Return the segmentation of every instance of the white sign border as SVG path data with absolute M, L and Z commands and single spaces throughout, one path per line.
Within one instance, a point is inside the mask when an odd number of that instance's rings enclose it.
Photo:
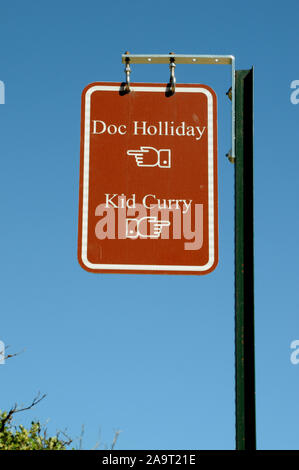
M 119 86 L 111 85 L 95 85 L 87 90 L 85 97 L 85 117 L 84 140 L 83 179 L 83 194 L 82 217 L 82 236 L 81 257 L 82 261 L 86 267 L 92 270 L 108 270 L 141 271 L 160 271 L 203 272 L 207 271 L 213 266 L 215 259 L 214 220 L 214 138 L 213 115 L 213 94 L 207 89 L 199 87 L 176 87 L 176 93 L 202 93 L 207 96 L 208 104 L 208 124 L 207 128 L 208 136 L 208 184 L 209 218 L 209 262 L 202 266 L 197 266 L 191 265 L 187 266 L 181 265 L 147 265 L 125 264 L 95 264 L 88 261 L 87 254 L 88 218 L 89 186 L 90 129 L 91 96 L 96 91 L 114 91 L 119 92 Z M 161 92 L 165 93 L 165 87 L 139 86 L 134 85 L 130 88 L 135 92 Z

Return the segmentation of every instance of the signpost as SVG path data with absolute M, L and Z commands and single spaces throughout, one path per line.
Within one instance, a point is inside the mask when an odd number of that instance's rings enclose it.
M 126 66 L 126 83 L 124 87 L 116 83 L 94 83 L 85 88 L 82 97 L 82 112 L 78 258 L 82 267 L 91 272 L 190 274 L 206 274 L 215 269 L 218 259 L 217 141 L 217 117 L 216 94 L 206 85 L 176 85 L 174 74 L 175 64 L 207 64 L 232 65 L 232 86 L 228 94 L 232 101 L 232 147 L 228 155 L 229 160 L 235 163 L 235 341 L 236 401 L 236 450 L 254 450 L 256 445 L 254 340 L 253 154 L 253 70 L 235 71 L 234 56 L 174 55 L 131 55 L 127 52 L 122 59 Z M 130 63 L 168 63 L 171 71 L 169 90 L 162 84 L 130 84 Z
M 235 177 L 235 341 L 236 361 L 235 365 L 236 375 L 236 449 L 241 450 L 254 450 L 256 445 L 255 394 L 254 319 L 254 252 L 253 201 L 253 69 L 249 70 L 241 70 L 236 72 L 236 154 Z
M 132 84 L 130 93 L 123 93 L 118 83 L 94 83 L 85 88 L 82 97 L 81 159 L 79 237 L 78 252 L 80 265 L 88 271 L 103 272 L 190 274 L 207 274 L 217 266 L 218 257 L 217 149 L 217 118 L 216 95 L 212 89 L 204 85 L 177 85 L 174 95 L 167 95 L 165 84 Z

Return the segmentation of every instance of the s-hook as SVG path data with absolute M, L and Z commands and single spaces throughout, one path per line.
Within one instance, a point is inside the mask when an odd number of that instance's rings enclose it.
M 175 65 L 175 59 L 174 57 L 170 57 L 170 62 L 169 66 L 170 72 L 170 89 L 172 94 L 176 93 L 175 92 L 176 83 L 175 72 L 176 63 Z
M 126 92 L 130 92 L 130 75 L 131 71 L 130 64 L 130 57 L 126 57 L 126 65 L 125 69 L 126 77 L 126 82 L 124 88 Z M 126 52 L 126 54 L 129 54 L 129 52 Z

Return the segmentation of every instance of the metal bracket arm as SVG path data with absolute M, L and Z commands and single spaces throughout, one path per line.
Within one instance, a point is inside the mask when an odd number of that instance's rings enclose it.
M 217 65 L 231 65 L 231 76 L 232 84 L 231 91 L 232 113 L 232 147 L 229 156 L 231 160 L 235 160 L 235 57 L 232 55 L 189 55 L 170 53 L 172 54 L 134 54 L 126 53 L 122 55 L 122 63 L 139 64 L 169 64 L 170 56 L 174 64 L 194 64 Z

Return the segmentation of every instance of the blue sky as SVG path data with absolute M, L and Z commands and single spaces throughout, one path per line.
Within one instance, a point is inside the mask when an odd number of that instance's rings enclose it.
M 225 95 L 230 85 L 229 66 L 176 66 L 177 83 L 202 83 L 213 87 L 218 95 L 219 221 L 219 267 L 208 276 L 116 275 L 86 273 L 77 262 L 77 237 L 81 92 L 86 85 L 95 81 L 124 81 L 121 53 L 128 50 L 132 53 L 235 54 L 237 70 L 255 67 L 255 283 L 257 444 L 259 449 L 298 449 L 298 418 L 299 366 L 290 362 L 290 343 L 299 337 L 298 304 L 298 132 L 299 106 L 290 102 L 290 83 L 299 78 L 296 45 L 298 41 L 298 3 L 216 1 L 202 4 L 196 1 L 164 3 L 153 0 L 148 6 L 143 2 L 57 1 L 13 1 L 1 5 L 0 26 L 0 78 L 6 86 L 5 104 L 0 106 L 1 204 L 1 320 L 0 339 L 14 352 L 25 348 L 25 352 L 1 366 L 1 409 L 7 409 L 15 403 L 27 404 L 39 390 L 48 396 L 35 409 L 18 416 L 18 422 L 28 423 L 34 417 L 47 424 L 50 433 L 65 428 L 74 439 L 85 425 L 83 447 L 110 445 L 115 431 L 121 429 L 117 449 L 230 449 L 234 448 L 234 225 L 233 165 L 224 157 L 230 147 L 230 103 Z M 166 65 L 133 65 L 131 81 L 166 83 L 170 74 Z

